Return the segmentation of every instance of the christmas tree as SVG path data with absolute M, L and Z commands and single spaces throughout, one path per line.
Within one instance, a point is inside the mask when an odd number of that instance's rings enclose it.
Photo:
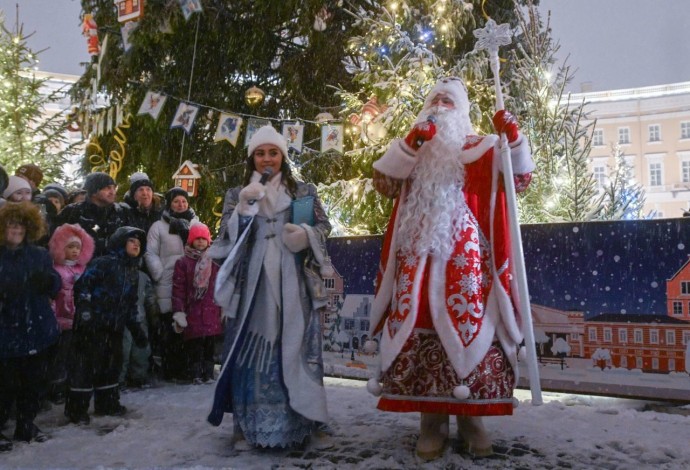
M 634 176 L 633 167 L 626 159 L 619 144 L 617 143 L 611 145 L 612 156 L 616 162 L 609 175 L 607 183 L 603 188 L 603 192 L 602 203 L 603 207 L 600 217 L 603 220 L 629 220 L 641 218 L 643 216 L 642 211 L 645 201 L 645 192 L 641 185 L 634 180 Z
M 198 198 L 192 203 L 201 218 L 211 224 L 217 218 L 221 200 L 227 188 L 240 184 L 246 159 L 243 133 L 235 147 L 227 141 L 214 142 L 214 136 L 220 111 L 242 115 L 245 125 L 251 117 L 265 118 L 279 130 L 283 121 L 293 120 L 305 123 L 305 147 L 312 148 L 320 133 L 313 119 L 321 112 L 337 113 L 340 101 L 326 84 L 349 84 L 351 79 L 341 64 L 348 52 L 346 46 L 354 19 L 333 1 L 311 0 L 290 0 L 279 2 L 268 0 L 206 0 L 197 3 L 204 8 L 186 17 L 185 2 L 148 0 L 144 3 L 143 16 L 127 23 L 120 23 L 112 0 L 82 0 L 82 10 L 94 17 L 101 46 L 96 66 L 89 65 L 75 89 L 74 97 L 80 104 L 82 116 L 93 123 L 110 107 L 118 107 L 127 119 L 128 127 L 122 128 L 118 142 L 116 132 L 93 133 L 91 150 L 100 155 L 95 160 L 108 161 L 113 148 L 122 154 L 116 178 L 125 192 L 127 177 L 135 171 L 146 171 L 161 192 L 173 185 L 172 176 L 182 161 L 189 160 L 197 164 L 202 177 Z M 180 101 L 199 106 L 200 110 L 188 134 L 180 129 L 169 129 Z M 136 114 L 148 90 L 165 94 L 168 98 L 158 118 Z M 306 178 L 315 178 L 321 174 L 308 171 L 321 164 L 318 152 L 305 151 L 292 157 L 298 168 L 304 166 Z M 260 88 L 265 96 L 261 105 L 252 105 L 244 97 L 250 87 Z M 94 96 L 93 88 L 110 99 L 106 107 L 101 107 Z M 91 171 L 93 166 L 87 157 L 84 162 L 84 171 Z M 131 47 L 126 51 L 122 40 L 126 34 Z M 327 171 L 338 172 L 337 163 Z
M 68 144 L 65 133 L 66 123 L 64 117 L 59 113 L 48 114 L 45 107 L 62 99 L 66 90 L 45 91 L 48 78 L 38 78 L 35 73 L 37 56 L 28 46 L 22 27 L 18 25 L 11 32 L 0 18 L 0 74 L 2 81 L 0 88 L 0 152 L 4 166 L 9 173 L 24 163 L 33 163 L 41 167 L 47 181 L 65 181 L 67 175 L 63 175 L 63 169 L 69 158 L 72 150 Z

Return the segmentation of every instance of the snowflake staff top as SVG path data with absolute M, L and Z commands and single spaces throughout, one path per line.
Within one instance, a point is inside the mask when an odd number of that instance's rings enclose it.
M 505 23 L 498 26 L 495 21 L 489 18 L 484 28 L 474 29 L 473 34 L 478 39 L 474 49 L 475 51 L 488 50 L 490 57 L 490 66 L 494 76 L 496 92 L 496 111 L 504 108 L 499 72 L 500 67 L 498 53 L 499 46 L 510 44 L 513 33 L 509 25 Z
M 497 25 L 493 19 L 489 19 L 484 28 L 475 29 L 472 34 L 477 38 L 477 42 L 475 45 L 475 51 L 488 50 L 492 55 L 498 53 L 498 47 L 501 46 L 510 44 L 513 33 L 508 23 Z

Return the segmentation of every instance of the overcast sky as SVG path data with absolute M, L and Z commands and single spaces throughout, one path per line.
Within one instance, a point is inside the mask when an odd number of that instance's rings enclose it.
M 554 38 L 560 42 L 559 58 L 563 60 L 569 55 L 568 64 L 577 71 L 568 91 L 580 91 L 581 82 L 590 82 L 593 91 L 636 87 L 690 81 L 690 42 L 687 29 L 690 16 L 690 0 L 541 0 L 541 12 L 552 11 L 551 24 Z M 30 47 L 36 51 L 47 49 L 39 55 L 41 71 L 80 75 L 84 69 L 83 63 L 89 60 L 85 40 L 81 35 L 80 0 L 0 0 L 0 9 L 5 12 L 6 24 L 10 29 L 14 28 L 16 13 L 15 5 L 19 4 L 19 20 L 24 26 L 24 34 L 35 32 L 29 41 Z

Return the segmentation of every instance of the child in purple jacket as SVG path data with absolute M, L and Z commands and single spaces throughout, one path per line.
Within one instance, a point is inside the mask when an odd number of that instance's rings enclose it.
M 189 372 L 195 384 L 213 382 L 214 358 L 214 349 L 216 341 L 223 331 L 221 320 L 221 309 L 214 301 L 214 286 L 219 267 L 207 256 L 207 250 L 211 243 L 210 231 L 206 225 L 199 223 L 191 225 L 185 248 L 185 255 L 176 262 L 173 277 L 172 299 L 174 327 L 176 332 L 183 334 L 185 354 L 187 358 Z

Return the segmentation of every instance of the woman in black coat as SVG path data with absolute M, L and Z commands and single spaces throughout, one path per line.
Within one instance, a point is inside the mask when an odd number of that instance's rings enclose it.
M 5 422 L 9 417 L 11 406 L 16 401 L 16 423 L 14 439 L 29 442 L 34 440 L 41 442 L 48 438 L 33 422 L 39 409 L 40 399 L 47 389 L 48 369 L 53 349 L 59 339 L 59 327 L 49 300 L 55 297 L 61 286 L 61 278 L 53 268 L 53 262 L 47 250 L 32 244 L 45 233 L 45 225 L 38 208 L 30 202 L 12 203 L 7 202 L 0 210 L 0 424 Z M 12 449 L 12 442 L 0 433 L 0 452 Z

